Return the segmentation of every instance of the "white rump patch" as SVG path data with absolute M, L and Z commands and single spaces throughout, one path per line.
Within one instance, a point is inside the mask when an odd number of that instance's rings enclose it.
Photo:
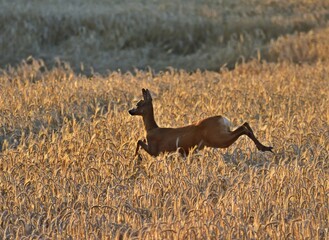
M 226 117 L 222 117 L 224 125 L 226 125 L 229 129 L 232 125 L 232 124 Z

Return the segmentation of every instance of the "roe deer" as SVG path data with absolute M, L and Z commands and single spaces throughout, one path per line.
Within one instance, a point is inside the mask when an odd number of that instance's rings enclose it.
M 230 130 L 230 123 L 224 116 L 215 116 L 204 119 L 194 124 L 178 128 L 159 128 L 154 118 L 152 99 L 148 89 L 142 89 L 143 99 L 137 103 L 137 107 L 128 111 L 132 115 L 139 115 L 143 117 L 144 124 L 147 134 L 146 138 L 148 142 L 140 140 L 137 143 L 137 147 L 135 153 L 137 156 L 140 146 L 148 153 L 153 156 L 157 156 L 161 153 L 166 152 L 172 152 L 178 150 L 187 155 L 192 148 L 196 146 L 199 151 L 206 146 L 216 148 L 226 148 L 233 144 L 240 136 L 245 135 L 249 137 L 260 151 L 268 151 L 272 152 L 272 147 L 265 146 L 259 142 L 248 123 L 246 122 L 235 130 L 233 131 Z

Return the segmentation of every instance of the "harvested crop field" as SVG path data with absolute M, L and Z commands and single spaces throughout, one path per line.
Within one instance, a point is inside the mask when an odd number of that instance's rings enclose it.
M 301 5 L 291 0 L 286 2 L 291 12 L 305 20 L 313 23 L 307 31 L 284 32 L 269 38 L 263 49 L 252 55 L 245 53 L 245 62 L 231 54 L 234 70 L 224 65 L 230 61 L 212 63 L 220 68 L 204 68 L 196 63 L 191 69 L 185 65 L 194 54 L 204 52 L 202 46 L 188 47 L 185 53 L 177 52 L 181 47 L 167 49 L 161 37 L 151 39 L 160 43 L 152 45 L 166 50 L 171 60 L 175 53 L 182 62 L 173 62 L 173 68 L 166 68 L 170 62 L 146 61 L 142 68 L 131 71 L 116 71 L 117 65 L 106 65 L 104 58 L 100 70 L 85 74 L 74 59 L 57 60 L 52 64 L 52 53 L 44 58 L 35 51 L 31 57 L 17 55 L 13 61 L 1 56 L 0 85 L 0 239 L 239 239 L 329 239 L 329 89 L 328 4 L 324 1 L 312 1 L 319 12 L 316 21 L 306 14 L 309 1 L 299 1 Z M 142 160 L 140 165 L 134 155 L 137 141 L 146 137 L 141 118 L 129 116 L 128 112 L 141 98 L 141 88 L 149 88 L 152 94 L 156 121 L 162 127 L 177 127 L 187 125 L 213 115 L 225 115 L 237 127 L 247 120 L 261 142 L 274 147 L 274 154 L 259 152 L 250 138 L 242 137 L 228 149 L 205 149 L 184 157 L 177 153 L 167 153 L 153 158 L 140 149 Z M 273 14 L 282 12 L 281 1 L 262 1 L 272 6 Z M 121 50 L 114 42 L 113 51 L 134 51 L 146 46 L 135 45 Z M 163 22 L 166 11 L 173 8 L 175 1 L 164 7 L 158 24 Z M 25 9 L 18 4 L 14 11 L 31 11 L 30 17 L 34 17 L 33 4 Z M 126 4 L 138 12 L 142 6 L 118 1 L 117 5 Z M 206 12 L 216 20 L 217 8 L 209 8 Z M 76 12 L 75 19 L 84 19 L 86 12 Z M 131 62 L 123 62 L 123 69 L 133 69 Z M 227 49 L 227 45 L 215 45 L 209 52 L 216 52 L 217 47 Z M 77 62 L 93 61 L 81 55 Z M 239 5 L 234 6 L 230 16 L 240 16 L 235 12 Z M 248 5 L 259 1 L 233 1 Z M 295 22 L 288 18 L 278 18 L 286 21 L 287 26 Z M 0 1 L 1 6 L 11 6 L 9 1 Z M 50 1 L 52 5 L 60 6 L 61 1 Z M 251 8 L 260 13 L 265 9 L 261 7 Z M 95 13 L 102 8 L 89 8 Z M 167 41 L 172 44 L 178 43 L 171 38 Z M 213 0 L 203 6 L 212 6 Z M 67 41 L 75 41 L 68 36 Z

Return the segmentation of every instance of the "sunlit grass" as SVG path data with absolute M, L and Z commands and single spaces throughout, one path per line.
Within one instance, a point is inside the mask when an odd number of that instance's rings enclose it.
M 229 239 L 254 238 L 258 239 L 307 238 L 328 239 L 328 189 L 329 114 L 328 109 L 328 65 L 322 62 L 312 65 L 295 65 L 290 63 L 272 64 L 253 62 L 239 66 L 233 71 L 188 73 L 184 71 L 171 71 L 155 74 L 141 71 L 125 74 L 114 72 L 106 77 L 96 76 L 91 79 L 75 75 L 67 65 L 50 70 L 41 70 L 44 63 L 31 59 L 29 63 L 2 73 L 0 81 L 1 96 L 0 103 L 1 146 L 0 165 L 0 237 L 6 239 L 28 237 L 105 239 L 122 237 L 150 239 Z M 211 115 L 224 114 L 236 125 L 248 121 L 261 141 L 274 146 L 275 154 L 258 152 L 251 140 L 243 137 L 228 149 L 205 149 L 186 158 L 174 153 L 153 158 L 141 150 L 143 160 L 141 166 L 137 167 L 133 156 L 137 140 L 145 136 L 141 119 L 129 115 L 127 111 L 140 99 L 142 87 L 149 88 L 152 92 L 156 120 L 160 126 L 182 126 Z
M 112 1 L 34 1 L 29 2 L 0 0 L 0 66 L 20 63 L 14 67 L 7 66 L 0 69 L 0 239 L 149 239 L 329 239 L 329 233 L 329 133 L 328 2 L 303 0 L 275 1 L 154 1 L 150 2 Z M 129 116 L 128 111 L 141 97 L 141 88 L 151 89 L 156 121 L 161 127 L 177 127 L 187 125 L 213 115 L 225 115 L 236 126 L 248 121 L 260 142 L 274 147 L 275 154 L 259 152 L 251 140 L 243 136 L 228 149 L 204 149 L 185 158 L 176 153 L 166 154 L 153 158 L 141 149 L 142 163 L 138 165 L 134 153 L 137 141 L 145 137 L 142 119 Z M 202 71 L 197 69 L 213 69 L 217 71 Z

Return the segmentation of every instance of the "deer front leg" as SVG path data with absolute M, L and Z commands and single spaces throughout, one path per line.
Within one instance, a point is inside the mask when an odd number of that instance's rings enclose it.
M 135 156 L 138 155 L 139 148 L 142 147 L 144 149 L 148 147 L 146 143 L 146 142 L 145 138 L 144 140 L 138 140 L 135 153 Z
M 273 153 L 272 148 L 273 150 L 273 147 L 267 146 L 265 146 L 259 142 L 259 141 L 255 136 L 252 129 L 251 128 L 250 126 L 246 121 L 243 125 L 247 130 L 248 131 L 247 136 L 252 139 L 254 143 L 255 143 L 258 150 L 263 151 L 269 151 Z
M 143 142 L 142 140 L 139 140 L 137 143 L 136 151 L 135 152 L 135 156 L 137 155 L 140 147 L 142 148 L 148 153 L 153 156 L 157 156 L 158 155 L 155 150 L 154 145 L 152 148 L 150 145 L 146 144 L 146 140 L 144 138 Z

